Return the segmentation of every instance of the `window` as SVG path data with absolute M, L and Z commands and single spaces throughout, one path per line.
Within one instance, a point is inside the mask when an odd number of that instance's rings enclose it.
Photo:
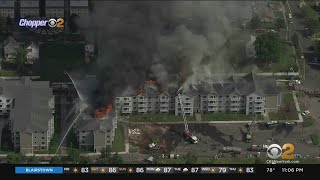
M 34 138 L 36 139 L 36 135 Z
M 229 95 L 227 95 L 226 98 L 229 98 Z
M 107 143 L 110 143 L 110 141 L 107 141 Z
M 45 142 L 42 142 L 42 144 L 45 144 Z
M 236 98 L 236 96 L 233 96 L 233 98 Z
M 252 110 L 252 107 L 249 107 L 250 110 Z
M 1 98 L 0 101 L 1 102 L 2 102 Z
M 85 131 L 82 131 L 82 133 L 85 133 Z
M 254 98 L 250 97 L 248 98 L 251 100 Z
M 257 97 L 258 100 L 262 98 L 261 97 Z
M 7 99 L 6 102 L 9 103 L 10 101 L 10 99 Z
M 36 140 L 34 143 L 35 144 L 37 144 Z
M 85 138 L 87 136 L 82 136 L 82 138 Z
M 222 96 L 219 96 L 219 98 L 222 98 Z
M 203 98 L 206 98 L 206 96 L 203 96 Z
M 82 144 L 86 143 L 84 142 L 86 141 L 81 141 Z
M 45 147 L 41 147 L 41 149 L 45 149 Z

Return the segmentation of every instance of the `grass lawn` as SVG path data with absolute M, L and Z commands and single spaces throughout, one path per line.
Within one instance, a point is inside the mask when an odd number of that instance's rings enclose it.
M 114 140 L 112 146 L 112 152 L 121 152 L 125 151 L 125 140 L 124 127 L 120 124 L 118 124 L 118 126 L 116 130 Z
M 202 115 L 202 121 L 226 121 L 230 120 L 243 121 L 250 121 L 255 119 L 255 115 L 248 115 L 237 113 L 207 113 Z M 263 116 L 262 115 L 258 115 L 257 120 L 264 120 Z
M 318 134 L 313 134 L 310 136 L 313 144 L 315 145 L 319 145 L 320 143 L 320 138 Z
M 270 112 L 269 115 L 270 120 L 285 120 L 286 119 L 286 115 L 284 113 L 278 112 Z
M 270 120 L 297 120 L 298 118 L 297 112 L 295 108 L 294 99 L 293 101 L 293 96 L 291 93 L 287 93 L 282 95 L 282 104 L 280 110 L 277 112 L 269 112 L 269 116 Z
M 296 58 L 295 55 L 293 48 L 290 46 L 286 45 L 283 47 L 284 49 L 281 54 L 280 59 L 275 63 L 271 64 L 270 70 L 273 72 L 286 72 L 290 71 L 290 67 L 292 67 L 296 73 L 298 70 L 298 66 L 295 59 Z
M 43 80 L 58 81 L 62 81 L 69 79 L 64 75 L 64 71 L 69 71 L 73 69 L 79 68 L 85 64 L 84 57 L 84 45 L 79 43 L 54 42 L 45 43 L 40 45 L 40 68 L 39 68 L 41 77 Z
M 274 18 L 279 18 L 284 19 L 283 12 L 278 10 L 273 10 Z
M 130 121 L 137 122 L 168 122 L 179 121 L 183 121 L 183 119 L 182 115 L 175 116 L 174 114 L 135 114 L 130 116 L 128 120 Z M 186 116 L 188 121 L 193 121 L 195 120 L 194 116 Z
M 315 121 L 316 120 L 309 116 L 307 117 L 305 117 L 303 122 L 302 125 L 304 127 L 309 127 L 313 126 L 313 125 Z
M 0 76 L 18 76 L 18 73 L 16 71 L 6 70 L 0 70 Z

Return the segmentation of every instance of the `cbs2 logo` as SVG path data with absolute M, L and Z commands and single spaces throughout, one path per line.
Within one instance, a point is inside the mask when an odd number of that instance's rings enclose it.
M 294 155 L 292 154 L 294 151 L 294 145 L 289 143 L 286 144 L 285 144 L 281 147 L 277 144 L 273 144 L 268 147 L 267 152 L 268 157 L 273 158 L 271 159 L 276 159 L 280 157 L 282 157 L 282 159 L 294 159 Z
M 57 20 L 55 19 L 50 19 L 48 22 L 49 27 L 54 28 L 55 27 L 59 28 L 63 28 L 64 26 L 64 19 L 62 18 L 58 18 Z

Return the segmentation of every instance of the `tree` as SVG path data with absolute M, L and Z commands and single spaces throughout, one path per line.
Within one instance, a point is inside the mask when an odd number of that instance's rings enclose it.
M 186 160 L 186 164 L 193 164 L 197 163 L 198 160 L 196 155 L 192 152 L 188 152 L 184 158 Z
M 111 159 L 111 164 L 123 164 L 124 162 L 121 156 L 116 152 Z
M 281 18 L 278 18 L 276 21 L 275 25 L 277 29 L 280 29 L 285 28 L 285 20 Z
M 250 26 L 253 30 L 254 29 L 260 28 L 259 27 L 261 23 L 261 21 L 258 15 L 256 14 L 254 14 L 250 22 Z
M 79 16 L 75 14 L 72 14 L 70 17 L 68 24 L 68 28 L 69 27 L 71 32 L 74 33 L 76 33 L 77 32 L 79 28 L 77 24 L 78 19 L 79 21 Z
M 309 28 L 312 34 L 319 32 L 320 28 L 320 23 L 318 19 L 306 19 L 306 23 L 305 21 L 307 27 Z
M 0 14 L 0 34 L 3 34 L 7 32 L 7 22 L 5 17 L 2 17 Z
M 274 62 L 278 61 L 280 57 L 282 49 L 283 49 L 283 43 L 281 39 L 279 34 L 274 32 L 269 32 L 260 35 L 257 37 L 255 42 L 254 43 L 257 59 L 262 61 L 263 63 L 267 63 Z
M 25 63 L 27 59 L 26 54 L 27 56 L 27 51 L 24 47 L 20 47 L 16 49 L 15 60 L 15 62 L 17 66 L 17 71 L 20 75 L 21 74 L 24 72 L 25 68 Z
M 27 160 L 26 156 L 20 153 L 14 153 L 12 152 L 8 154 L 7 157 L 7 163 L 10 164 L 23 164 L 27 162 Z
M 81 158 L 79 163 L 82 164 L 90 164 L 92 162 L 90 158 L 86 156 L 85 156 L 81 157 Z
M 27 163 L 30 164 L 39 164 L 40 163 L 39 159 L 34 156 L 29 157 L 27 159 Z
M 63 163 L 62 159 L 58 156 L 55 156 L 51 158 L 50 163 L 53 164 L 63 164 Z
M 70 150 L 69 148 L 68 155 L 68 160 L 75 163 L 79 163 L 81 158 L 80 157 L 80 151 L 77 149 L 75 149 L 71 148 Z

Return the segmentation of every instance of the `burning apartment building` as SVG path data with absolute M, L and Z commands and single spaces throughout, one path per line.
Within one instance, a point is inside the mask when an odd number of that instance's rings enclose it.
M 195 113 L 233 112 L 235 113 L 254 114 L 265 114 L 269 112 L 273 112 L 279 109 L 281 102 L 281 95 L 275 80 L 274 79 L 252 73 L 250 73 L 244 76 L 232 76 L 220 82 L 204 83 L 206 82 L 200 83 L 189 88 L 182 93 L 181 97 L 185 114 L 191 116 Z M 181 115 L 181 108 L 177 93 L 177 89 L 172 89 L 160 90 L 159 86 L 155 83 L 146 82 L 143 88 L 139 89 L 137 93 L 133 93 L 117 97 L 115 102 L 116 109 L 123 114 L 129 114 L 138 113 L 142 114 L 147 113 L 173 113 L 176 115 Z
M 73 132 L 76 134 L 80 149 L 81 148 L 91 150 L 95 152 L 101 152 L 102 148 L 111 147 L 114 139 L 115 131 L 117 127 L 117 117 L 116 113 L 113 109 L 111 104 L 103 106 L 98 108 L 92 107 L 88 104 L 89 99 L 88 98 L 90 93 L 93 93 L 95 87 L 98 81 L 95 76 L 86 76 L 84 79 L 75 81 L 74 82 L 75 87 L 77 90 L 79 97 L 74 100 L 75 108 L 75 115 L 80 114 L 77 120 L 73 126 Z

